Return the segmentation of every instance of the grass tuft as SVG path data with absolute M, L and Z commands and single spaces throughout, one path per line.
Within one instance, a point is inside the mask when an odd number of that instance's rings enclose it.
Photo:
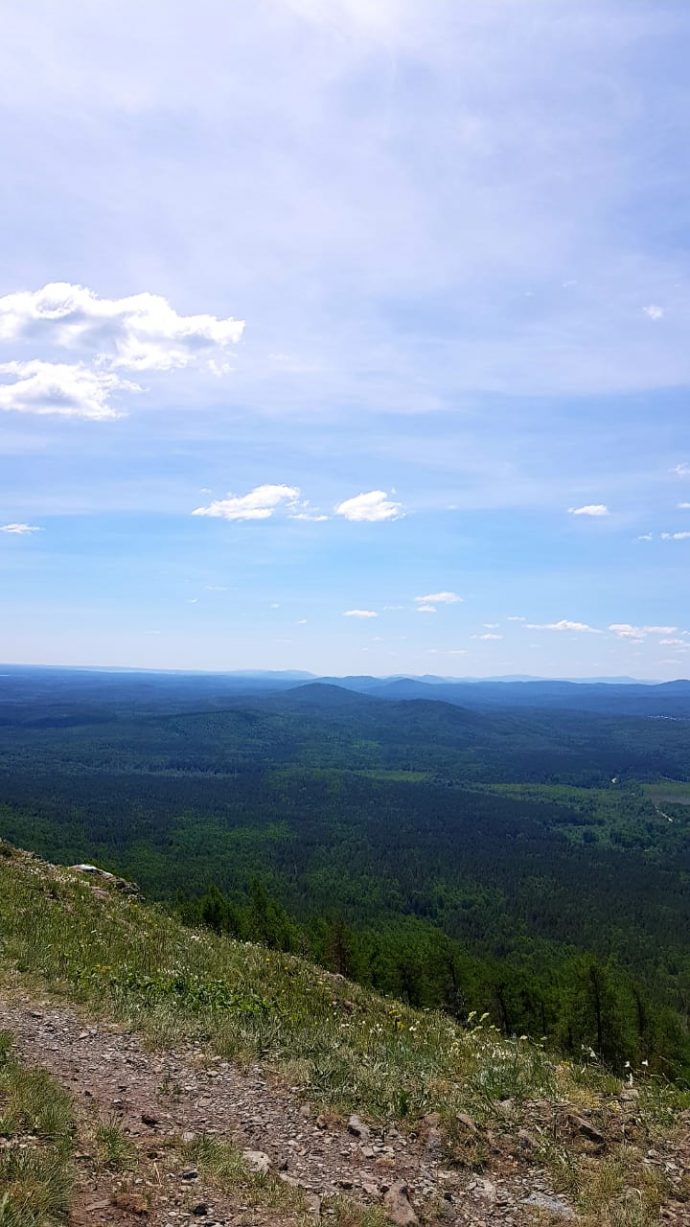
M 69 1097 L 44 1071 L 25 1070 L 13 1055 L 11 1036 L 0 1032 L 0 1133 L 6 1144 L 0 1150 L 0 1227 L 45 1227 L 64 1222 L 72 1186 L 71 1162 L 74 1125 Z

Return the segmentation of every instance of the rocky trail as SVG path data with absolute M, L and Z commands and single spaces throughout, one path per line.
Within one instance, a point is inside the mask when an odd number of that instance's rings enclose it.
M 378 1131 L 353 1116 L 347 1123 L 318 1110 L 255 1066 L 246 1071 L 211 1057 L 199 1046 L 150 1052 L 137 1036 L 111 1024 L 87 1020 L 77 1013 L 42 1002 L 0 997 L 0 1029 L 11 1032 L 24 1063 L 45 1068 L 72 1096 L 78 1121 L 77 1184 L 70 1220 L 72 1227 L 100 1227 L 141 1223 L 164 1227 L 200 1224 L 204 1227 L 276 1227 L 309 1220 L 280 1208 L 247 1203 L 242 1188 L 219 1191 L 185 1156 L 185 1148 L 203 1136 L 230 1143 L 241 1150 L 252 1169 L 304 1190 L 307 1217 L 334 1222 L 336 1199 L 345 1198 L 360 1206 L 380 1204 L 393 1224 L 444 1223 L 458 1227 L 509 1227 L 578 1221 L 573 1210 L 549 1185 L 548 1175 L 522 1159 L 499 1151 L 481 1174 L 445 1163 L 437 1119 L 429 1116 L 420 1135 L 404 1135 L 393 1127 Z M 115 1126 L 136 1158 L 128 1170 L 112 1170 L 98 1160 L 94 1139 L 99 1125 Z

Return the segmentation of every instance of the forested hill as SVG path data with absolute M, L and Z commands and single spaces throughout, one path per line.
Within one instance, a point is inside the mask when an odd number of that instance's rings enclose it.
M 534 679 L 452 679 L 433 676 L 380 678 L 366 675 L 322 678 L 295 671 L 273 671 L 213 673 L 58 668 L 0 665 L 0 712 L 16 703 L 59 704 L 119 705 L 156 710 L 178 710 L 189 705 L 223 705 L 239 696 L 282 693 L 313 684 L 332 686 L 387 700 L 426 699 L 448 702 L 473 709 L 498 708 L 539 708 L 597 712 L 608 714 L 690 718 L 690 680 L 651 684 L 623 678 L 607 682 Z
M 313 957 L 329 967 L 421 1006 L 440 1005 L 458 1017 L 485 1009 L 503 1030 L 550 1035 L 571 1052 L 587 1044 L 617 1067 L 645 1058 L 658 1072 L 689 1075 L 690 952 L 690 740 L 687 719 L 658 709 L 647 714 L 446 701 L 442 682 L 421 682 L 423 698 L 381 697 L 361 678 L 355 687 L 300 678 L 253 679 L 203 676 L 4 669 L 0 694 L 0 836 L 61 862 L 93 861 L 140 882 L 145 890 L 193 920 Z M 631 691 L 682 697 L 681 683 L 676 687 L 612 687 L 612 693 Z M 573 693 L 585 696 L 602 688 L 577 685 Z M 495 683 L 510 692 L 529 683 Z

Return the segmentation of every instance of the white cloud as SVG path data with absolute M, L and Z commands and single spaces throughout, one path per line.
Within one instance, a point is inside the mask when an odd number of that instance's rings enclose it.
M 503 639 L 503 635 L 490 632 L 485 632 L 487 633 L 473 635 L 472 638 L 475 639 L 487 641 L 501 640 Z
M 368 619 L 375 618 L 379 616 L 377 612 L 372 610 L 356 609 L 352 609 L 344 612 L 341 616 L 362 619 Z
M 263 520 L 271 518 L 278 509 L 293 509 L 299 506 L 300 489 L 284 485 L 276 485 L 264 484 L 256 487 L 245 495 L 240 496 L 229 494 L 223 499 L 212 501 L 208 506 L 196 508 L 191 515 L 221 518 L 231 521 L 242 520 Z
M 690 502 L 681 502 L 677 504 L 677 509 L 686 510 L 690 509 Z
M 557 622 L 548 624 L 526 624 L 524 629 L 531 629 L 557 631 L 566 631 L 582 633 L 601 633 L 600 631 L 586 624 L 580 622 L 563 619 Z
M 23 523 L 11 523 L 0 527 L 0 532 L 5 534 L 14 535 L 28 535 L 43 531 L 39 526 L 31 525 Z
M 454 592 L 446 591 L 439 592 L 415 597 L 415 601 L 424 604 L 453 604 L 462 602 L 464 598 Z
M 300 505 L 301 509 L 290 513 L 290 518 L 301 521 L 316 522 L 323 522 L 328 520 L 329 516 L 319 512 L 309 506 L 308 502 L 304 502 Z
M 110 397 L 115 391 L 140 391 L 137 385 L 111 372 L 91 369 L 83 363 L 67 364 L 31 360 L 26 362 L 12 361 L 0 363 L 0 381 L 4 375 L 13 377 L 12 382 L 0 382 L 0 410 L 44 416 L 55 415 L 98 420 L 112 419 L 121 415 L 110 403 Z
M 680 639 L 671 637 L 659 640 L 660 645 L 665 646 L 672 646 L 681 647 L 687 650 L 689 646 L 683 639 Z
M 431 614 L 436 614 L 437 610 L 435 606 L 427 603 L 418 604 L 416 608 L 418 613 Z
M 690 464 L 684 462 L 676 465 L 669 471 L 680 477 L 686 477 L 690 476 Z
M 88 351 L 112 368 L 120 367 L 139 370 L 167 370 L 184 367 L 214 349 L 223 350 L 240 341 L 245 322 L 231 318 L 220 319 L 208 314 L 180 316 L 162 296 L 147 292 L 116 299 L 101 298 L 88 288 L 64 282 L 48 283 L 39 291 L 22 291 L 0 297 L 0 340 L 46 341 L 61 348 Z M 223 373 L 223 366 L 217 364 L 219 373 Z
M 590 504 L 576 508 L 572 507 L 568 509 L 569 514 L 576 516 L 597 517 L 606 516 L 610 514 L 607 506 L 602 504 Z
M 608 628 L 613 634 L 620 638 L 641 642 L 649 635 L 671 635 L 679 629 L 675 626 L 636 626 L 629 624 L 610 624 Z
M 515 622 L 526 622 L 526 617 L 522 616 L 517 616 L 508 616 L 506 621 Z
M 635 538 L 636 541 L 649 541 L 653 540 L 654 533 L 648 532 L 650 533 L 642 534 Z
M 669 532 L 662 532 L 660 535 L 662 540 L 685 540 L 690 539 L 690 531 L 684 530 L 683 531 Z
M 655 304 L 651 304 L 644 307 L 643 311 L 651 320 L 656 321 L 660 320 L 665 314 L 664 308 Z
M 338 504 L 335 509 L 336 514 L 354 522 L 375 522 L 398 519 L 405 514 L 401 504 L 389 500 L 386 492 L 378 490 L 359 494 Z
M 494 630 L 499 628 L 500 623 L 484 623 L 483 625 L 485 629 Z

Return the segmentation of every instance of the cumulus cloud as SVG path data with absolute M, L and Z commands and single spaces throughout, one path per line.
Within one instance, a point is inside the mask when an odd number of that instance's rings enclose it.
M 684 530 L 683 531 L 669 532 L 662 532 L 660 535 L 662 540 L 685 540 L 690 539 L 690 531 Z
M 525 623 L 525 629 L 530 629 L 556 631 L 567 631 L 581 633 L 593 633 L 597 634 L 601 633 L 598 629 L 577 621 L 563 619 L 556 622 L 547 624 L 535 624 Z
M 660 645 L 665 646 L 673 646 L 680 647 L 687 651 L 689 645 L 682 639 L 670 637 L 659 640 Z
M 473 635 L 472 638 L 475 639 L 486 641 L 503 640 L 503 634 L 498 634 L 491 632 L 485 632 L 487 633 L 477 634 Z
M 654 534 L 651 532 L 647 532 L 649 533 L 642 534 L 635 538 L 635 541 L 645 542 L 653 540 Z
M 690 509 L 690 502 L 681 502 L 677 504 L 677 509 L 686 510 Z
M 387 492 L 379 490 L 374 490 L 359 494 L 338 504 L 335 509 L 336 514 L 354 522 L 376 522 L 397 519 L 404 515 L 403 507 L 400 503 L 389 500 Z
M 62 348 L 89 352 L 112 368 L 161 371 L 184 367 L 215 350 L 223 351 L 240 341 L 245 322 L 232 318 L 221 319 L 209 314 L 179 315 L 162 296 L 147 292 L 116 299 L 101 298 L 89 288 L 64 282 L 54 282 L 36 291 L 22 291 L 0 297 L 0 339 L 40 341 Z
M 507 617 L 507 621 L 512 622 L 526 622 L 526 617 L 524 616 L 513 615 Z
M 670 471 L 677 476 L 682 477 L 686 477 L 690 476 L 690 464 L 683 462 L 674 466 Z
M 569 514 L 576 516 L 597 517 L 606 516 L 610 514 L 607 506 L 603 504 L 589 504 L 577 508 L 573 507 L 568 509 Z
M 608 628 L 611 632 L 619 638 L 640 642 L 645 639 L 648 635 L 672 635 L 679 629 L 675 626 L 657 626 L 651 625 L 641 626 L 637 626 L 629 624 L 610 624 Z
M 342 616 L 363 619 L 377 618 L 379 616 L 377 611 L 362 609 L 353 609 L 344 611 Z
M 300 488 L 283 485 L 264 484 L 256 487 L 246 494 L 241 496 L 229 494 L 223 499 L 212 501 L 208 506 L 196 508 L 191 515 L 226 519 L 230 521 L 245 520 L 263 520 L 271 518 L 277 510 L 299 509 Z
M 437 610 L 435 606 L 427 603 L 417 604 L 417 612 L 427 614 L 436 614 Z
M 660 320 L 665 314 L 664 308 L 656 304 L 651 304 L 643 307 L 643 313 L 648 316 L 651 320 L 656 321 Z
M 119 391 L 138 391 L 138 386 L 112 372 L 93 369 L 82 363 L 74 364 L 52 363 L 39 360 L 0 362 L 0 410 L 44 416 L 55 415 L 100 420 L 117 418 L 120 414 L 110 402 L 112 394 Z M 3 380 L 8 375 L 11 381 Z
M 414 597 L 416 602 L 424 604 L 453 604 L 462 602 L 464 598 L 456 593 L 449 591 L 442 591 L 440 592 Z
M 10 523 L 0 527 L 0 532 L 5 534 L 22 536 L 32 534 L 43 531 L 39 526 L 31 525 L 24 523 Z

